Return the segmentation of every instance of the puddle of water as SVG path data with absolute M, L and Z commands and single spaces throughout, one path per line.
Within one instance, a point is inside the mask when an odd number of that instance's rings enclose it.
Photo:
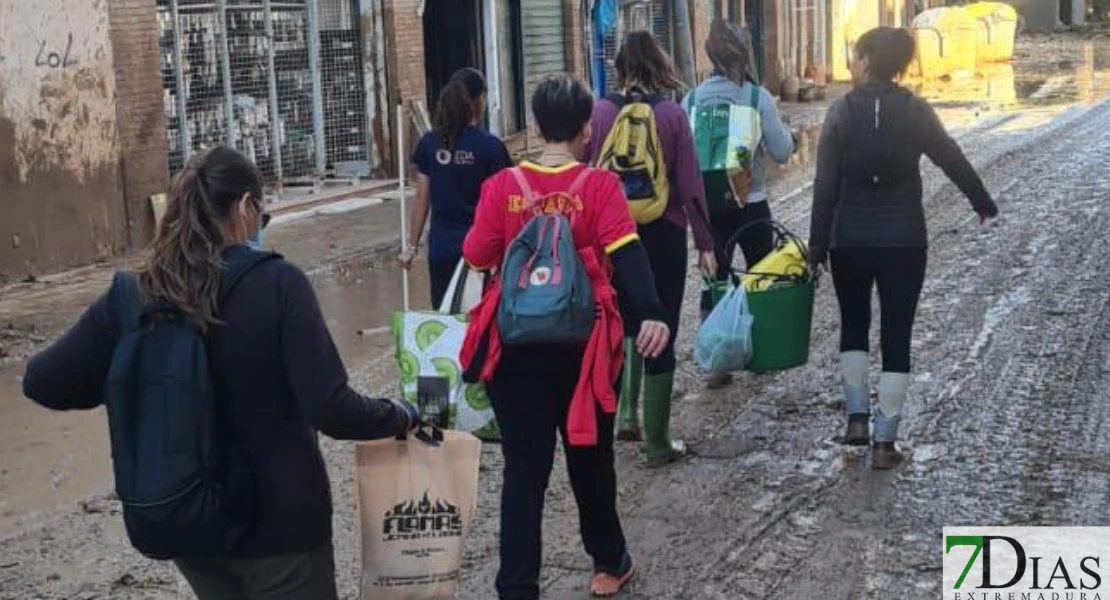
M 107 492 L 111 478 L 107 426 L 103 410 L 59 413 L 42 408 L 23 397 L 20 379 L 26 365 L 20 363 L 0 370 L 0 506 L 0 536 L 10 533 L 31 519 L 36 512 L 45 511 L 90 495 Z
M 338 266 L 327 272 L 314 275 L 312 281 L 333 338 L 349 370 L 354 372 L 382 354 L 393 349 L 393 340 L 389 330 L 392 315 L 402 309 L 401 271 L 390 263 L 356 267 Z M 423 264 L 417 264 L 409 277 L 411 309 L 427 309 L 430 305 L 428 277 Z
M 106 420 L 102 409 L 91 411 L 56 412 L 41 408 L 22 396 L 21 379 L 26 364 L 21 362 L 0 369 L 0 537 L 31 525 L 36 513 L 46 512 L 89 496 L 108 492 L 112 485 L 109 444 Z M 392 351 L 393 343 L 388 327 L 392 314 L 401 308 L 401 274 L 395 266 L 380 265 L 376 268 L 341 266 L 318 273 L 312 277 L 322 309 L 340 353 L 349 370 L 356 371 L 383 354 Z M 413 308 L 427 308 L 429 296 L 426 269 L 417 268 L 410 279 Z M 373 330 L 371 334 L 360 334 L 359 330 Z
M 936 106 L 964 106 L 1003 110 L 1034 107 L 1057 106 L 1098 101 L 1110 94 L 1110 39 L 1074 40 L 1063 38 L 1043 40 L 1034 39 L 1022 44 L 1019 40 L 1019 52 L 1013 62 L 982 66 L 974 76 L 957 77 L 946 80 L 908 82 L 910 86 Z
M 1012 112 L 1038 107 L 1058 107 L 1081 103 L 1093 103 L 1110 95 L 1110 38 L 1081 41 L 1065 37 L 1058 39 L 1034 39 L 1019 41 L 1021 51 L 1014 62 L 983 66 L 977 74 L 945 80 L 923 81 L 906 81 L 906 85 L 930 102 L 950 127 L 958 127 L 977 121 L 980 111 Z M 821 130 L 820 125 L 802 129 L 799 136 L 797 152 L 785 166 L 768 163 L 767 177 L 769 185 L 783 183 L 788 189 L 805 185 L 815 164 Z

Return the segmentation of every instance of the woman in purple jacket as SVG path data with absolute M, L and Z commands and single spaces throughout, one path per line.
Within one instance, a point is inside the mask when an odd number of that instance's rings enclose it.
M 688 118 L 682 108 L 670 98 L 684 87 L 670 59 L 649 32 L 639 31 L 628 34 L 615 63 L 620 92 L 595 104 L 592 120 L 593 136 L 586 150 L 591 163 L 597 164 L 603 143 L 610 133 L 625 101 L 632 95 L 646 96 L 653 106 L 655 120 L 670 187 L 669 203 L 663 217 L 639 226 L 639 236 L 648 253 L 667 324 L 673 332 L 678 330 L 687 273 L 687 227 L 692 228 L 702 271 L 708 275 L 716 274 L 716 264 L 703 184 Z M 659 466 L 681 459 L 685 453 L 684 444 L 669 439 L 669 424 L 676 362 L 673 335 L 666 351 L 657 358 L 643 359 L 635 354 L 631 341 L 626 341 L 626 354 L 617 423 L 617 439 L 634 442 L 641 439 L 637 410 L 642 372 L 647 372 L 643 383 L 644 421 L 648 465 Z

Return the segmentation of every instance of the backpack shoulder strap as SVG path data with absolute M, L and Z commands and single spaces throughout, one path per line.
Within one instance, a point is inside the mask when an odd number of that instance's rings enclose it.
M 530 207 L 538 200 L 532 187 L 524 173 L 523 168 L 518 166 L 509 169 L 509 172 L 516 182 L 523 195 L 527 206 Z
M 113 285 L 117 294 L 117 317 L 119 321 L 119 332 L 121 337 L 139 327 L 143 306 L 143 299 L 137 276 L 131 272 L 121 271 L 114 274 Z
M 752 108 L 758 111 L 759 110 L 760 90 L 760 86 L 756 85 L 753 83 L 749 85 L 753 86 L 752 87 L 750 102 Z
M 588 177 L 593 173 L 594 169 L 586 165 L 579 173 L 573 181 L 571 185 L 568 189 L 568 193 L 572 196 L 578 194 L 584 186 Z

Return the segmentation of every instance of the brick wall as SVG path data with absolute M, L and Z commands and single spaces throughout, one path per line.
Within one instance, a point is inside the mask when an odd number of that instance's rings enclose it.
M 416 0 L 385 0 L 383 24 L 386 36 L 386 60 L 389 106 L 389 121 L 391 130 L 395 127 L 397 103 L 403 103 L 407 106 L 410 101 L 420 101 L 426 105 L 427 101 L 424 48 L 423 22 L 417 11 L 420 2 Z M 416 130 L 411 125 L 411 120 L 405 131 L 407 146 L 406 155 L 414 146 Z M 386 167 L 395 174 L 395 160 L 388 160 Z M 387 154 L 395 159 L 396 149 L 392 146 Z
M 117 91 L 117 106 L 124 196 L 128 209 L 131 245 L 142 247 L 153 238 L 153 216 L 148 200 L 150 196 L 167 190 L 169 179 L 167 163 L 168 143 L 163 111 L 163 95 L 160 66 L 159 31 L 156 16 L 156 0 L 115 0 L 108 4 Z

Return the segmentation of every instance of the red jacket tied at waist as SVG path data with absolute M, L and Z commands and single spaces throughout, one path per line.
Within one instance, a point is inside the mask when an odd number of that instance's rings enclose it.
M 617 401 L 615 385 L 621 371 L 623 358 L 623 327 L 616 299 L 616 293 L 592 248 L 580 248 L 579 253 L 591 282 L 596 304 L 597 319 L 586 346 L 578 381 L 568 414 L 567 429 L 568 443 L 573 446 L 592 446 L 598 443 L 597 407 L 606 413 L 616 413 Z M 489 381 L 495 374 L 503 349 L 496 323 L 496 316 L 501 298 L 501 283 L 498 278 L 489 288 L 480 303 L 471 310 L 468 328 L 460 355 L 461 366 L 471 378 Z

